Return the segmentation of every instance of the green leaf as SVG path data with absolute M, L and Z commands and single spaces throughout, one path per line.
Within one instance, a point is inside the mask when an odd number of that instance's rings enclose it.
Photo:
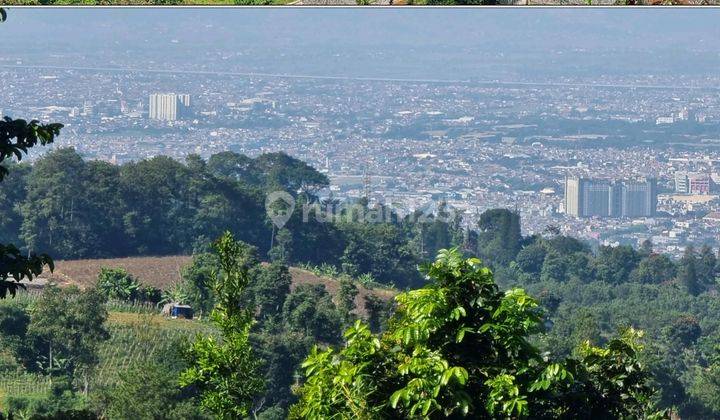
M 450 369 L 451 370 L 447 370 L 442 374 L 441 379 L 440 381 L 441 385 L 447 385 L 450 379 L 453 375 L 453 371 Z
M 428 399 L 423 404 L 422 408 L 422 412 L 423 416 L 426 416 L 428 413 L 432 405 L 432 400 Z
M 453 367 L 452 370 L 453 374 L 460 384 L 463 385 L 466 383 L 469 377 L 469 374 L 465 368 L 461 367 Z
M 397 406 L 398 401 L 402 398 L 405 392 L 406 391 L 401 389 L 393 393 L 390 398 L 390 403 L 392 408 L 396 408 Z

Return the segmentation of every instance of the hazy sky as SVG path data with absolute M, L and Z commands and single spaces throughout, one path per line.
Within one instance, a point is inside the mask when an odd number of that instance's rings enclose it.
M 211 64 L 220 70 L 338 74 L 451 78 L 549 75 L 596 75 L 624 73 L 655 74 L 670 72 L 692 75 L 716 73 L 720 65 L 720 9 L 714 9 L 486 9 L 416 9 L 404 8 L 382 9 L 238 9 L 115 9 L 101 8 L 85 9 L 9 9 L 8 21 L 0 25 L 5 61 L 34 54 L 28 62 L 53 61 L 52 53 L 83 55 L 76 60 L 97 59 L 93 63 L 111 62 L 115 56 L 123 63 L 135 56 L 138 67 L 157 67 L 165 64 L 196 66 L 209 56 L 230 54 L 225 63 Z

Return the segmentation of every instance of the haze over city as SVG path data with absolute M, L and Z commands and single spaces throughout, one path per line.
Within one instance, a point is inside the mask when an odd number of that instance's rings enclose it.
M 178 10 L 14 10 L 2 30 L 9 45 L 0 61 L 0 111 L 9 116 L 31 115 L 46 120 L 62 120 L 67 127 L 51 149 L 72 146 L 86 158 L 122 163 L 164 154 L 181 159 L 194 152 L 207 157 L 227 149 L 252 156 L 281 150 L 318 168 L 329 176 L 333 185 L 322 194 L 353 200 L 371 188 L 374 201 L 393 203 L 406 212 L 443 199 L 470 218 L 488 208 L 505 207 L 521 212 L 524 233 L 541 233 L 549 224 L 599 244 L 638 243 L 651 238 L 658 250 L 679 256 L 688 240 L 717 244 L 718 201 L 715 195 L 720 123 L 720 48 L 717 10 L 675 10 L 665 13 L 630 10 L 452 10 L 389 12 L 368 10 L 248 10 L 240 14 L 208 9 Z M 656 179 L 651 211 L 630 217 L 609 217 L 609 209 L 595 214 L 567 210 L 566 176 L 613 181 Z M 185 113 L 173 107 L 172 116 L 153 111 L 153 95 L 186 95 Z M 676 180 L 691 177 L 709 188 L 678 188 Z

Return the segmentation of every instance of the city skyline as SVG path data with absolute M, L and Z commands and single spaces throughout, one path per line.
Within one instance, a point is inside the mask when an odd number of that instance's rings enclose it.
M 638 244 L 651 237 L 659 251 L 678 256 L 689 241 L 701 241 L 720 245 L 720 227 L 705 216 L 720 210 L 710 183 L 720 179 L 720 138 L 720 105 L 719 46 L 704 41 L 718 30 L 705 17 L 690 25 L 694 12 L 678 11 L 674 20 L 654 13 L 635 28 L 669 27 L 667 34 L 691 31 L 699 41 L 678 53 L 685 41 L 645 45 L 634 38 L 618 49 L 616 41 L 627 35 L 634 12 L 560 11 L 543 13 L 543 20 L 495 11 L 488 17 L 459 18 L 457 12 L 441 13 L 469 32 L 473 18 L 489 22 L 483 34 L 505 40 L 489 48 L 474 38 L 457 48 L 456 42 L 443 36 L 409 49 L 405 35 L 384 24 L 395 22 L 409 29 L 425 24 L 434 34 L 449 34 L 441 19 L 417 12 L 387 17 L 368 10 L 355 18 L 394 40 L 386 43 L 339 34 L 348 15 L 341 11 L 322 13 L 315 27 L 337 35 L 343 51 L 319 39 L 303 38 L 289 45 L 283 37 L 267 38 L 262 26 L 274 20 L 299 30 L 310 21 L 299 12 L 254 12 L 242 16 L 203 10 L 193 17 L 195 24 L 192 40 L 180 29 L 189 18 L 185 11 L 172 12 L 153 24 L 154 12 L 123 11 L 112 16 L 89 10 L 56 22 L 42 15 L 19 10 L 3 29 L 17 44 L 0 62 L 0 74 L 7 83 L 0 87 L 0 110 L 12 117 L 31 115 L 42 120 L 61 121 L 67 126 L 54 146 L 31 154 L 31 161 L 54 149 L 73 146 L 83 157 L 121 164 L 164 154 L 180 160 L 198 152 L 203 158 L 227 150 L 252 156 L 280 150 L 309 163 L 330 177 L 332 186 L 321 194 L 354 201 L 369 189 L 374 202 L 393 203 L 408 212 L 442 199 L 461 211 L 468 223 L 480 212 L 497 206 L 521 212 L 524 234 L 538 233 L 555 224 L 564 232 L 601 244 Z M 589 214 L 628 216 L 576 219 L 568 214 L 564 177 L 573 173 L 586 178 L 657 179 L 657 206 L 647 199 L 642 207 L 657 207 L 657 213 L 622 207 L 622 188 L 608 196 L 607 209 Z M 39 59 L 30 44 L 45 31 L 74 31 L 73 19 L 86 19 L 97 17 L 84 31 L 94 36 Z M 180 117 L 174 105 L 161 112 L 150 97 L 171 91 L 192 97 L 192 117 Z M 558 37 L 546 45 L 523 46 L 512 38 L 513 32 Z M 252 32 L 257 44 L 229 42 L 245 32 Z M 112 35 L 125 41 L 100 49 L 98 41 Z M 620 65 L 645 67 L 644 73 L 612 70 Z M 692 72 L 674 73 L 667 69 L 692 63 Z M 23 31 L 29 21 L 39 24 L 36 36 Z M 574 36 L 582 27 L 586 34 L 583 48 Z M 639 232 L 634 223 L 648 218 L 647 228 Z M 230 30 L 232 22 L 245 24 L 236 34 Z M 676 188 L 688 171 L 687 189 Z M 125 27 L 106 26 L 130 17 Z M 509 24 L 527 20 L 526 28 Z M 652 54 L 669 59 L 658 63 Z

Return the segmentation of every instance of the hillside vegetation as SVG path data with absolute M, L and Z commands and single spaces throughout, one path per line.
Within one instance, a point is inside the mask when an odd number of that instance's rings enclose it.
M 58 259 L 118 258 L 192 254 L 189 264 L 179 268 L 177 257 L 170 257 L 167 269 L 144 267 L 147 281 L 123 268 L 97 266 L 98 271 L 76 266 L 85 287 L 47 285 L 42 290 L 4 300 L 0 303 L 1 377 L 8 378 L 2 407 L 12 415 L 59 418 L 317 418 L 340 417 L 377 418 L 666 418 L 672 413 L 699 419 L 720 417 L 720 308 L 717 297 L 719 260 L 710 246 L 688 247 L 679 262 L 654 252 L 650 241 L 638 248 L 596 246 L 560 234 L 550 225 L 543 235 L 522 236 L 520 215 L 505 209 L 486 210 L 469 226 L 443 202 L 434 213 L 400 214 L 362 198 L 356 203 L 339 203 L 332 196 L 320 200 L 318 193 L 329 185 L 326 177 L 303 162 L 278 152 L 253 158 L 226 151 L 208 158 L 189 156 L 184 163 L 163 156 L 119 166 L 82 159 L 73 149 L 56 149 L 31 165 L 1 165 L 0 242 L 0 257 L 3 292 L 17 293 L 17 278 L 33 278 Z M 0 135 L 21 143 L 0 142 L 0 159 L 19 155 L 31 145 L 48 143 L 61 127 L 5 120 Z M 265 196 L 284 190 L 296 205 L 280 229 L 266 213 Z M 200 319 L 189 321 L 158 318 L 158 303 L 189 303 Z M 302 203 L 338 213 L 332 220 L 302 219 Z M 180 279 L 160 289 L 150 284 L 178 274 Z M 72 284 L 71 274 L 57 275 Z
M 140 284 L 162 290 L 167 290 L 182 282 L 183 270 L 193 263 L 193 256 L 166 256 L 164 257 L 133 257 L 108 259 L 63 260 L 56 261 L 54 271 L 43 278 L 62 286 L 74 285 L 82 288 L 95 287 L 102 268 L 117 268 L 125 270 L 132 276 L 136 278 Z M 305 284 L 323 286 L 335 299 L 339 295 L 341 284 L 338 273 L 334 276 L 321 273 L 313 273 L 313 266 L 308 269 L 296 267 L 288 267 L 292 280 L 290 291 L 294 290 L 297 286 Z M 355 280 L 358 293 L 354 301 L 355 307 L 360 315 L 366 316 L 367 312 L 365 308 L 366 297 L 370 295 L 376 296 L 384 301 L 389 301 L 398 292 L 390 288 L 374 285 L 369 288 Z

